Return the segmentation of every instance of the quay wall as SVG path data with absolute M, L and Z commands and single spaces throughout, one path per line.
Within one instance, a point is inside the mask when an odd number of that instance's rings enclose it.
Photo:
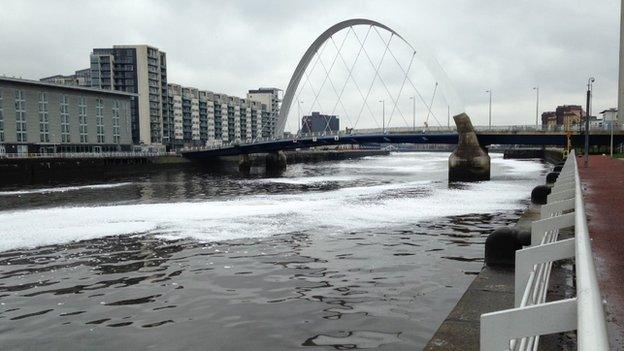
M 449 350 L 479 350 L 480 322 L 481 314 L 510 308 L 514 307 L 514 267 L 490 266 L 485 265 L 466 290 L 460 299 L 439 327 L 424 349 L 428 351 Z M 548 295 L 548 300 L 558 300 L 574 294 L 574 288 L 567 283 L 573 279 L 573 263 L 569 260 L 562 260 L 553 264 Z M 571 350 L 576 348 L 576 340 L 574 336 L 569 334 L 553 334 L 541 337 L 540 350 Z M 540 205 L 530 204 L 512 227 L 519 231 L 530 231 L 531 223 L 540 218 Z M 564 149 L 544 149 L 542 159 L 553 166 L 562 161 L 564 156 Z M 572 237 L 574 230 L 569 228 L 559 232 L 562 238 Z M 514 153 L 515 157 L 529 156 L 529 153 Z
M 61 180 L 83 179 L 91 177 L 98 179 L 108 176 L 132 174 L 170 167 L 190 166 L 191 162 L 180 156 L 169 155 L 165 156 L 125 157 L 73 157 L 69 158 L 57 157 L 33 158 L 0 158 L 0 185 L 16 185 Z

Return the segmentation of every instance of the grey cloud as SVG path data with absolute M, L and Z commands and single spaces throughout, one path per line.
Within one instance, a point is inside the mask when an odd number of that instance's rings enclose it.
M 125 43 L 148 43 L 168 52 L 169 81 L 242 96 L 247 89 L 262 86 L 285 87 L 300 57 L 317 35 L 336 22 L 352 17 L 366 17 L 388 24 L 422 48 L 427 48 L 439 61 L 460 94 L 467 110 L 481 124 L 487 119 L 487 88 L 494 91 L 495 123 L 500 124 L 531 123 L 534 119 L 534 85 L 539 84 L 542 97 L 541 106 L 548 109 L 566 103 L 584 104 L 585 83 L 589 74 L 596 77 L 594 111 L 615 106 L 617 93 L 619 21 L 619 1 L 471 1 L 465 0 L 449 1 L 186 1 L 16 1 L 2 0 L 0 8 L 0 74 L 36 79 L 47 75 L 66 73 L 88 66 L 88 54 L 92 48 Z

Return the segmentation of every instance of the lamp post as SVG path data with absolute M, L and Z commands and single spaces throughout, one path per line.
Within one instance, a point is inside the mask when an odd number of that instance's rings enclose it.
M 416 124 L 415 120 L 416 112 L 415 96 L 411 96 L 410 99 L 413 103 L 413 131 L 417 130 L 416 129 Z
M 534 89 L 536 92 L 536 128 L 539 128 L 539 90 L 539 86 L 535 86 L 537 87 L 533 87 L 533 91 Z
M 588 80 L 586 98 L 586 108 L 585 131 L 585 152 L 584 167 L 587 168 L 589 160 L 589 139 L 590 113 L 591 96 L 592 92 L 593 84 L 595 81 L 595 77 L 590 77 Z
M 613 114 L 611 118 L 610 129 L 610 157 L 613 157 L 614 137 L 614 128 L 615 118 L 615 114 Z
M 378 102 L 382 103 L 382 134 L 385 134 L 385 100 L 381 100 Z
M 301 118 L 302 120 L 301 111 L 301 104 L 305 103 L 304 102 L 303 100 L 299 100 L 297 101 L 298 105 L 298 129 L 296 134 L 297 136 L 300 135 L 301 131 Z
M 447 105 L 447 128 L 450 128 L 450 105 Z
M 489 93 L 489 129 L 491 129 L 492 123 L 491 117 L 492 105 L 492 90 L 490 89 L 485 91 L 487 92 L 485 93 Z

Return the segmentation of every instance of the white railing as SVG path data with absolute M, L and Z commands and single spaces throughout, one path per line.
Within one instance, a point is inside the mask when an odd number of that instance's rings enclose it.
M 540 335 L 576 330 L 578 350 L 585 351 L 597 351 L 608 350 L 608 345 L 603 305 L 597 281 L 588 232 L 576 157 L 573 150 L 569 156 L 547 198 L 547 204 L 541 207 L 541 219 L 533 222 L 531 228 L 531 247 L 516 251 L 515 274 L 515 308 L 485 314 L 481 315 L 481 330 L 480 340 L 481 350 L 537 350 Z M 576 297 L 555 301 L 546 302 L 550 274 L 553 261 L 575 258 L 576 274 Z M 574 226 L 574 238 L 558 240 L 559 230 Z
M 45 158 L 136 158 L 145 157 L 168 156 L 175 156 L 179 153 L 172 151 L 170 152 L 79 152 L 35 153 L 6 153 L 0 154 L 0 159 L 4 158 L 11 159 Z

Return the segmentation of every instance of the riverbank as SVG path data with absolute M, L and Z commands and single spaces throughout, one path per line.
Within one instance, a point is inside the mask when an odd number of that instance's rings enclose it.
M 160 170 L 169 170 L 193 168 L 201 168 L 216 173 L 239 174 L 239 156 L 223 157 L 205 162 L 191 161 L 180 155 L 174 155 L 144 156 L 140 155 L 124 156 L 103 156 L 95 154 L 88 154 L 83 157 L 72 155 L 72 157 L 10 158 L 0 158 L 0 186 L 17 186 L 21 185 L 54 183 L 89 178 L 95 181 L 101 181 L 111 177 L 135 176 L 149 173 Z M 390 151 L 380 150 L 303 150 L 286 152 L 288 164 L 352 159 L 370 156 L 388 155 Z M 264 167 L 265 154 L 253 154 L 249 156 L 253 164 Z
M 450 313 L 445 319 L 425 347 L 426 351 L 479 350 L 480 322 L 480 316 L 485 313 L 514 308 L 514 267 L 494 267 L 484 265 L 479 273 L 472 282 Z M 573 279 L 572 267 L 573 263 L 569 260 L 563 260 L 554 263 L 551 275 L 548 296 L 548 300 L 556 300 L 564 298 L 574 293 L 574 289 L 567 283 Z M 574 350 L 576 346 L 574 334 L 562 333 L 541 337 L 540 350 Z M 540 205 L 531 204 L 512 227 L 520 232 L 530 232 L 532 222 L 540 218 Z M 563 151 L 558 149 L 539 150 L 544 160 L 549 163 L 555 164 L 563 160 Z M 523 158 L 531 156 L 536 151 L 520 151 L 506 156 L 510 158 L 515 157 Z M 563 238 L 573 236 L 573 230 L 563 230 L 559 235 Z

